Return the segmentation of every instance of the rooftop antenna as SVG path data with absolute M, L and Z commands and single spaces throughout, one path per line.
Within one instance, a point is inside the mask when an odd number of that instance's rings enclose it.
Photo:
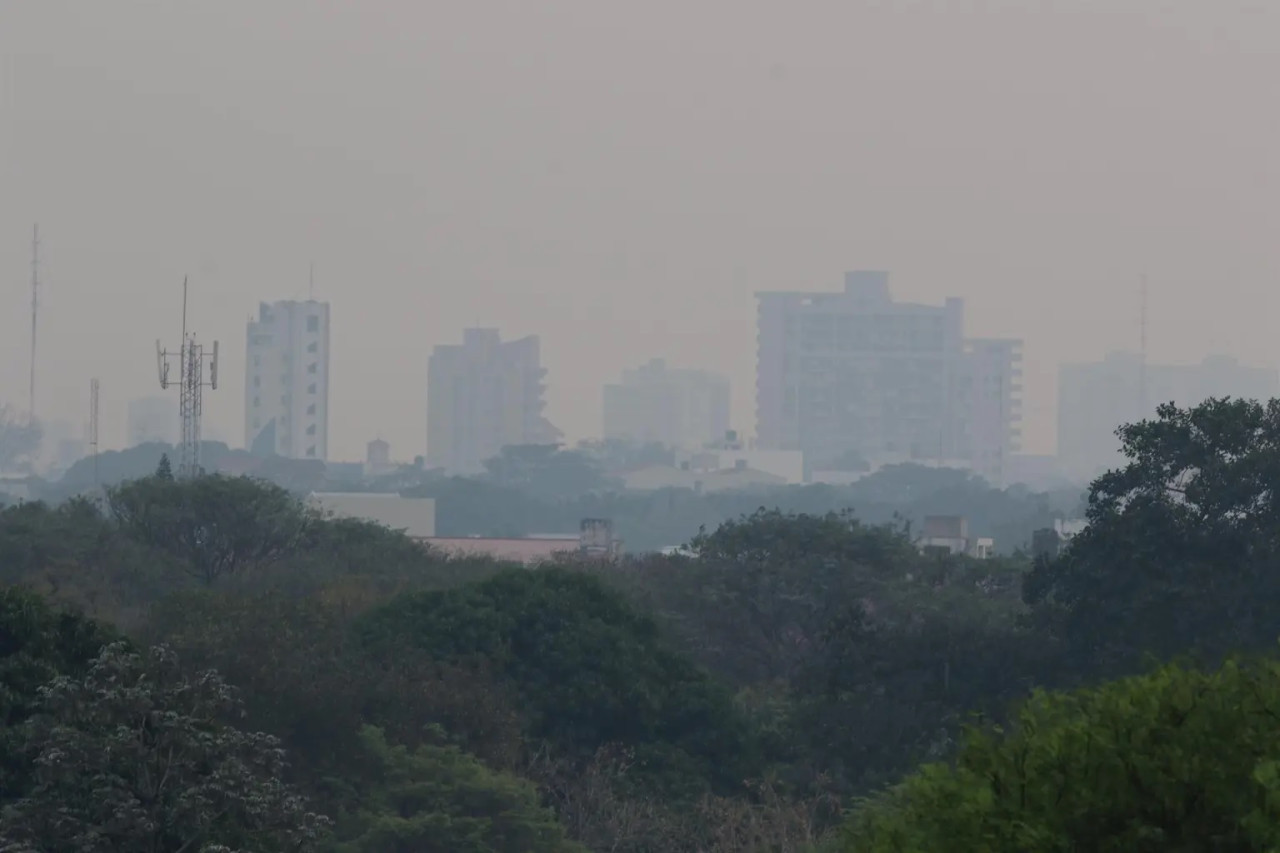
M 308 294 L 309 300 L 314 300 L 314 261 L 310 262 L 309 275 L 309 289 Z
M 99 437 L 99 396 L 100 384 L 98 378 L 91 378 L 90 383 L 89 416 L 88 433 L 88 443 L 92 457 L 94 482 L 95 490 L 100 484 L 98 459 Z
M 203 345 L 199 344 L 194 333 L 187 333 L 188 280 L 184 276 L 183 289 L 182 341 L 177 353 L 163 349 L 157 339 L 157 363 L 161 389 L 167 389 L 172 383 L 170 373 L 173 366 L 177 365 L 179 376 L 181 434 L 179 456 L 178 477 L 194 478 L 202 473 L 200 461 L 201 437 L 202 391 L 206 386 L 213 390 L 217 389 L 218 342 L 214 340 L 210 352 L 206 353 Z M 206 365 L 208 370 L 207 380 L 205 376 Z
M 1140 291 L 1140 350 L 1139 373 L 1139 395 L 1140 417 L 1144 419 L 1148 416 L 1147 407 L 1147 361 L 1148 357 L 1147 346 L 1147 311 L 1148 289 L 1147 277 L 1144 273 L 1141 278 Z
M 37 340 L 37 322 L 39 283 L 39 238 L 38 223 L 33 228 L 31 263 L 31 324 L 30 347 L 28 424 L 33 425 L 36 419 L 35 412 Z

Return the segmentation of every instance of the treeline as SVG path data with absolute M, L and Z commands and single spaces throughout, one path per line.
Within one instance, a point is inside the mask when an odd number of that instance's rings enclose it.
M 908 464 L 887 467 L 848 486 L 817 485 L 769 487 L 709 494 L 678 487 L 651 492 L 630 492 L 609 472 L 647 464 L 672 464 L 671 453 L 659 447 L 634 447 L 612 441 L 573 449 L 544 446 L 508 447 L 487 463 L 486 471 L 474 477 L 452 477 L 410 465 L 377 477 L 345 476 L 337 468 L 327 475 L 325 465 L 315 460 L 259 459 L 216 443 L 205 443 L 202 457 L 211 472 L 224 466 L 279 485 L 300 496 L 318 490 L 393 492 L 436 499 L 436 527 L 438 535 L 495 537 L 574 532 L 583 518 L 610 518 L 629 553 L 649 552 L 687 542 L 701 527 L 712 528 L 765 506 L 793 513 L 818 514 L 853 507 L 864 524 L 881 524 L 903 519 L 919 523 L 928 515 L 964 515 L 974 536 L 994 537 L 998 551 L 1009 554 L 1028 545 L 1032 531 L 1080 514 L 1083 489 L 1069 487 L 1041 494 L 1021 486 L 997 489 L 967 471 Z M 75 463 L 59 483 L 36 484 L 36 494 L 56 503 L 92 488 L 96 482 L 112 485 L 153 473 L 167 445 L 149 444 Z
M 697 536 L 697 559 L 648 557 L 609 563 L 574 561 L 534 570 L 445 558 L 373 525 L 317 517 L 282 487 L 218 475 L 177 482 L 165 471 L 111 489 L 104 503 L 25 504 L 0 511 L 0 809 L 0 850 L 649 851 L 844 851 L 1271 850 L 1280 836 L 1279 667 L 1269 660 L 1280 632 L 1280 497 L 1280 405 L 1212 400 L 1190 411 L 1164 407 L 1157 420 L 1121 430 L 1130 465 L 1092 484 L 1086 529 L 1059 558 L 975 560 L 918 553 L 902 524 L 873 524 L 851 514 L 757 510 Z

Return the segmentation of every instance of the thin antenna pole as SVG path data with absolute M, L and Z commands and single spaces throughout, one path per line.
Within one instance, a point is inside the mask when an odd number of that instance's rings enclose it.
M 1140 293 L 1140 336 L 1139 393 L 1140 417 L 1144 419 L 1148 416 L 1147 407 L 1147 362 L 1148 358 L 1147 327 L 1147 311 L 1148 289 L 1147 277 L 1144 273 L 1141 278 Z
M 39 286 L 39 238 L 38 223 L 33 228 L 31 267 L 31 322 L 29 394 L 28 419 L 29 425 L 33 425 L 35 420 L 37 338 L 37 321 Z
M 100 485 L 98 458 L 99 438 L 99 396 L 100 384 L 98 378 L 92 378 L 90 382 L 90 396 L 89 443 L 92 455 L 95 489 Z
M 310 262 L 309 275 L 309 299 L 314 301 L 314 261 Z

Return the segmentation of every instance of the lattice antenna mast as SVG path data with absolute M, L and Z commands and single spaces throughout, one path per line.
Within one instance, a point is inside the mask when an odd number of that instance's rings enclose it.
M 217 389 L 218 342 L 214 341 L 209 352 L 198 342 L 194 333 L 189 333 L 187 326 L 188 282 L 184 276 L 183 291 L 182 341 L 178 353 L 163 349 L 157 340 L 157 356 L 160 386 L 165 389 L 175 382 L 169 377 L 173 367 L 177 366 L 180 403 L 181 435 L 177 476 L 191 478 L 202 474 L 200 458 L 201 440 L 202 392 L 206 386 L 213 390 Z
M 1140 419 L 1146 419 L 1149 415 L 1147 408 L 1148 395 L 1147 380 L 1148 347 L 1147 342 L 1147 305 L 1148 293 L 1147 278 L 1145 274 L 1141 277 L 1140 292 L 1140 350 L 1139 373 L 1139 391 Z
M 35 423 L 36 373 L 37 345 L 37 317 L 39 297 L 39 238 L 38 223 L 33 228 L 31 264 L 31 315 L 29 379 L 29 392 L 28 421 L 30 426 Z
M 98 378 L 91 378 L 90 383 L 89 414 L 88 434 L 87 438 L 93 462 L 93 470 L 95 489 L 100 484 L 98 463 L 99 443 L 99 396 L 100 384 Z

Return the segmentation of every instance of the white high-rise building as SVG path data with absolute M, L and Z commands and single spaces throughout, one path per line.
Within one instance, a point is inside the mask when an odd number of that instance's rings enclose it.
M 962 300 L 950 297 L 941 306 L 899 302 L 892 299 L 887 271 L 856 271 L 846 273 L 843 292 L 759 292 L 757 375 L 757 437 L 761 447 L 776 450 L 801 450 L 810 471 L 857 461 L 870 466 L 896 461 L 965 465 L 997 485 L 1004 483 L 1009 456 L 1018 449 L 1021 412 L 1021 341 L 965 338 Z
M 428 371 L 427 464 L 457 474 L 468 475 L 484 471 L 484 462 L 500 453 L 505 446 L 558 444 L 564 434 L 543 416 L 546 370 L 541 366 L 539 337 L 535 335 L 504 342 L 496 328 L 466 328 L 461 345 L 437 345 L 430 357 Z
M 247 449 L 258 455 L 273 455 L 301 459 L 327 459 L 329 389 L 330 323 L 328 303 L 308 300 L 260 304 L 259 317 L 248 322 L 245 397 L 245 441 Z

